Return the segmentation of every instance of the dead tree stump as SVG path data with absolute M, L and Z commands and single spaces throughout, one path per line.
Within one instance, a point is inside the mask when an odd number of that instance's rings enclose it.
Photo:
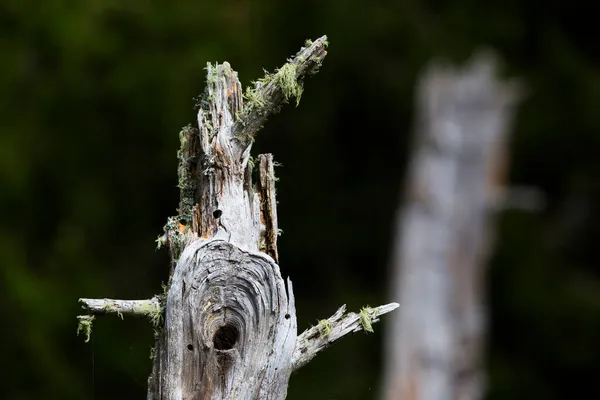
M 89 336 L 94 314 L 114 312 L 147 315 L 155 323 L 157 340 L 153 367 L 148 386 L 148 400 L 217 399 L 285 399 L 291 371 L 304 365 L 329 343 L 350 332 L 369 329 L 379 316 L 396 308 L 396 303 L 346 314 L 344 306 L 333 316 L 298 336 L 293 292 L 290 279 L 285 284 L 278 266 L 277 238 L 278 234 L 273 159 L 270 154 L 259 155 L 256 162 L 250 154 L 254 137 L 268 117 L 290 100 L 300 101 L 305 77 L 317 72 L 326 54 L 326 36 L 313 42 L 308 41 L 297 55 L 275 72 L 257 81 L 243 93 L 237 74 L 228 63 L 207 66 L 207 87 L 198 104 L 198 127 L 186 126 L 180 133 L 179 168 L 180 205 L 177 216 L 169 218 L 163 235 L 157 240 L 159 247 L 167 246 L 171 256 L 171 275 L 166 293 L 149 300 L 136 301 L 79 299 L 90 315 L 80 317 L 80 328 Z M 257 169 L 258 183 L 253 184 L 253 169 Z

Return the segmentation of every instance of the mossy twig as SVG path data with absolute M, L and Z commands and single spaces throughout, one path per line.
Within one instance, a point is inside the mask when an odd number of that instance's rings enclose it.
M 297 54 L 273 74 L 266 72 L 264 77 L 254 82 L 252 86 L 246 89 L 244 111 L 237 116 L 237 121 L 233 128 L 234 135 L 240 140 L 251 141 L 270 115 L 279 111 L 282 105 L 292 99 L 296 99 L 296 106 L 299 102 L 303 91 L 303 80 L 308 75 L 312 75 L 317 72 L 327 53 L 326 49 L 328 45 L 327 37 L 324 36 L 314 41 L 305 41 L 307 46 L 302 48 Z
M 110 314 L 111 313 L 115 314 L 123 320 L 124 314 L 144 316 L 148 318 L 156 329 L 161 324 L 163 311 L 161 296 L 156 296 L 151 299 L 145 300 L 125 300 L 103 299 L 78 299 L 83 309 L 91 313 L 91 315 L 83 315 L 77 317 L 79 321 L 77 333 L 83 332 L 86 336 L 86 342 L 88 342 L 91 333 L 92 323 L 96 315 Z
M 362 330 L 373 333 L 372 324 L 379 321 L 379 316 L 392 311 L 399 307 L 399 303 L 391 303 L 374 308 L 366 307 L 362 308 L 359 313 L 346 313 L 346 305 L 341 306 L 334 315 L 328 319 L 319 321 L 318 325 L 308 329 L 298 336 L 292 362 L 294 371 L 305 365 L 330 343 L 350 333 Z

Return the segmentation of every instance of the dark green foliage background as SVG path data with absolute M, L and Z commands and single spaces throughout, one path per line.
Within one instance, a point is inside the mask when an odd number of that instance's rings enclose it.
M 154 240 L 177 207 L 176 153 L 179 128 L 195 120 L 192 98 L 203 91 L 205 62 L 230 61 L 245 85 L 283 63 L 306 39 L 328 34 L 332 45 L 320 74 L 308 81 L 300 107 L 287 106 L 259 135 L 253 152 L 272 152 L 280 163 L 278 192 L 280 224 L 284 232 L 280 244 L 282 272 L 294 279 L 300 330 L 331 314 L 344 301 L 352 309 L 386 302 L 391 236 L 409 144 L 415 81 L 419 70 L 434 56 L 461 62 L 480 44 L 495 47 L 506 60 L 505 74 L 522 78 L 529 88 L 517 119 L 512 148 L 512 182 L 539 186 L 548 196 L 548 209 L 540 213 L 507 212 L 500 217 L 498 241 L 490 275 L 491 334 L 488 348 L 489 399 L 574 398 L 585 391 L 590 398 L 600 398 L 596 379 L 600 364 L 600 306 L 598 241 L 600 237 L 600 111 L 599 33 L 592 8 L 575 1 L 356 1 L 276 1 L 6 0 L 0 4 L 0 299 L 3 311 L 0 350 L 4 361 L 1 375 L 2 399 L 144 399 L 153 331 L 145 320 L 104 318 L 96 322 L 92 341 L 87 344 L 75 336 L 78 297 L 148 298 L 158 291 L 168 272 L 166 252 L 156 252 Z M 382 324 L 373 336 L 355 335 L 340 342 L 292 377 L 289 399 L 376 399 L 380 377 Z

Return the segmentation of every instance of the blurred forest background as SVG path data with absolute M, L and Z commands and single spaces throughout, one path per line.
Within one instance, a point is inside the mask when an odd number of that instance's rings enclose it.
M 179 128 L 196 120 L 192 99 L 203 91 L 205 62 L 230 61 L 244 85 L 279 66 L 308 39 L 327 34 L 332 45 L 320 73 L 307 81 L 300 106 L 289 106 L 269 121 L 258 137 L 252 153 L 271 152 L 283 166 L 279 170 L 280 262 L 283 274 L 291 276 L 296 294 L 299 331 L 330 315 L 344 302 L 352 309 L 387 302 L 393 223 L 401 192 L 412 128 L 415 79 L 429 60 L 442 57 L 460 63 L 481 45 L 491 46 L 503 56 L 506 76 L 520 77 L 529 89 L 517 115 L 511 148 L 511 183 L 537 187 L 546 195 L 547 207 L 539 213 L 504 212 L 497 221 L 498 238 L 489 274 L 491 325 L 487 351 L 488 399 L 564 399 L 587 393 L 586 398 L 600 398 L 600 297 L 598 244 L 600 240 L 600 31 L 595 10 L 579 1 L 508 0 L 284 1 L 3 0 L 0 4 L 0 215 L 0 302 L 4 305 L 0 345 L 2 399 L 144 399 L 154 334 L 145 320 L 108 317 L 97 320 L 90 343 L 75 335 L 78 297 L 147 298 L 160 291 L 169 271 L 166 251 L 156 251 L 154 241 L 178 205 L 176 158 Z M 289 399 L 376 399 L 381 381 L 381 325 L 376 325 L 374 335 L 356 334 L 339 341 L 290 380 Z

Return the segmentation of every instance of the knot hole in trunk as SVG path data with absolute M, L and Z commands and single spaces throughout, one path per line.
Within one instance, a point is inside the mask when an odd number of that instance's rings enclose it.
M 228 350 L 232 349 L 237 342 L 239 338 L 239 331 L 235 326 L 231 325 L 226 325 L 219 328 L 214 334 L 213 339 L 214 348 L 218 350 Z

